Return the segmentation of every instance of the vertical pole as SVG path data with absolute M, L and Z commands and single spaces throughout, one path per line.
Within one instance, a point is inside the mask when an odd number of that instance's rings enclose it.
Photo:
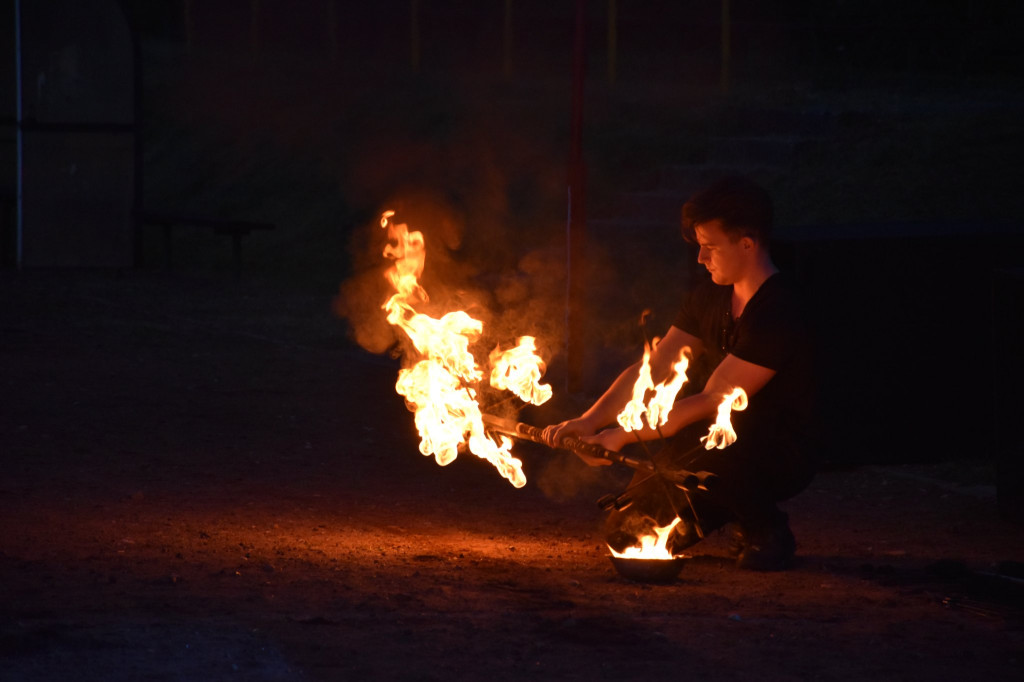
M 191 53 L 193 45 L 193 34 L 194 32 L 191 0 L 184 0 L 183 5 L 183 14 L 182 18 L 183 22 L 184 35 L 186 54 Z
M 420 42 L 419 19 L 419 4 L 418 0 L 410 0 L 410 51 L 411 67 L 414 74 L 418 74 L 420 67 Z
M 336 0 L 326 0 L 326 19 L 328 35 L 328 45 L 329 57 L 332 64 L 337 64 L 339 56 L 339 49 Z
M 260 0 L 251 0 L 250 35 L 250 43 L 251 59 L 254 64 L 258 61 L 260 48 L 260 37 L 261 7 Z
M 144 264 L 145 256 L 143 223 L 145 175 L 144 170 L 144 101 L 144 69 L 140 30 L 136 23 L 132 21 L 131 30 L 133 61 L 133 116 L 132 121 L 133 155 L 133 197 L 132 216 L 133 238 L 133 266 L 140 269 Z
M 721 0 L 721 68 L 720 89 L 722 94 L 728 94 L 730 83 L 731 38 L 731 21 L 730 0 Z
M 505 78 L 511 77 L 512 67 L 512 0 L 505 0 L 504 5 L 503 36 L 503 74 Z
M 608 18 L 607 16 L 608 68 L 607 74 L 609 85 L 615 85 L 617 74 L 617 4 L 616 0 L 608 0 L 607 6 Z
M 16 241 L 15 252 L 16 266 L 19 271 L 23 268 L 23 230 L 24 146 L 23 117 L 22 53 L 22 39 L 21 0 L 15 0 L 14 8 L 15 14 L 15 60 L 16 82 L 16 176 Z
M 571 113 L 571 130 L 568 191 L 569 209 L 567 237 L 567 386 L 568 392 L 578 392 L 583 388 L 585 329 L 586 312 L 585 305 L 586 189 L 585 185 L 586 173 L 583 157 L 583 116 L 585 72 L 586 68 L 585 37 L 586 0 L 576 0 L 575 32 L 573 54 Z

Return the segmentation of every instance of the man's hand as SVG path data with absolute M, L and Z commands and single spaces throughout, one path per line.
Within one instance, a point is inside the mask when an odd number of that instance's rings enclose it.
M 606 450 L 617 452 L 632 440 L 632 436 L 621 427 L 613 427 L 604 430 L 594 435 L 581 438 L 584 443 L 595 444 Z M 609 460 L 602 458 L 596 464 L 610 464 Z M 588 459 L 584 460 L 591 463 Z
M 543 440 L 548 445 L 555 448 L 559 447 L 561 442 L 564 438 L 573 437 L 580 439 L 594 434 L 595 429 L 585 417 L 579 417 L 545 427 L 542 433 Z
M 630 441 L 630 435 L 620 427 L 614 427 L 595 433 L 587 418 L 581 417 L 546 427 L 542 434 L 545 443 L 553 447 L 559 447 L 564 438 L 575 438 L 585 443 L 595 444 L 604 449 L 617 452 Z M 577 456 L 590 466 L 604 466 L 611 465 L 611 461 L 602 457 L 593 457 L 576 451 Z

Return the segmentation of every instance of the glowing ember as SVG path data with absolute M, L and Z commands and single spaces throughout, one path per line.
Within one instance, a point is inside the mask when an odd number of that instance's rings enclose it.
M 640 538 L 641 545 L 628 547 L 622 552 L 618 552 L 609 546 L 609 549 L 613 556 L 621 558 L 666 560 L 671 560 L 675 558 L 667 548 L 668 539 L 671 532 L 681 520 L 678 516 L 667 526 L 654 528 L 654 534 L 646 535 Z
M 417 312 L 416 305 L 430 300 L 419 281 L 425 262 L 425 242 L 421 232 L 409 232 L 406 225 L 392 222 L 393 211 L 385 211 L 379 223 L 387 232 L 389 242 L 383 254 L 394 262 L 384 275 L 396 291 L 383 305 L 389 323 L 404 331 L 421 357 L 410 366 L 399 371 L 396 389 L 415 414 L 415 423 L 421 439 L 419 449 L 426 456 L 433 455 L 438 464 L 444 466 L 455 460 L 459 452 L 465 449 L 490 462 L 517 488 L 526 484 L 521 461 L 509 454 L 513 441 L 503 436 L 494 441 L 485 431 L 476 388 L 484 376 L 468 347 L 481 336 L 483 324 L 463 311 L 449 312 L 439 319 Z M 544 362 L 535 353 L 534 337 L 522 337 L 517 347 L 503 353 L 492 354 L 493 369 L 490 380 L 498 388 L 508 388 L 524 399 L 539 405 L 552 396 L 550 387 L 539 384 Z
M 552 390 L 550 385 L 538 383 L 545 368 L 543 361 L 536 353 L 535 339 L 531 336 L 524 336 L 519 338 L 517 347 L 504 351 L 497 347 L 491 352 L 489 359 L 492 369 L 489 382 L 493 387 L 503 390 L 509 390 L 525 402 L 539 406 L 552 397 Z
M 719 405 L 716 421 L 711 427 L 707 436 L 701 439 L 705 442 L 705 448 L 709 450 L 715 448 L 722 449 L 729 446 L 737 440 L 737 435 L 731 424 L 731 414 L 733 410 L 742 411 L 747 407 L 748 399 L 744 389 L 737 387 L 727 394 Z

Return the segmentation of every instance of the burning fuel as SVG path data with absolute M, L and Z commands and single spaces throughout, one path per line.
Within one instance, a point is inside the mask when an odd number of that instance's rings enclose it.
M 627 431 L 638 431 L 644 429 L 643 418 L 645 414 L 650 428 L 656 429 L 665 424 L 677 395 L 687 380 L 686 372 L 689 364 L 688 356 L 690 347 L 683 347 L 667 379 L 655 386 L 651 375 L 650 356 L 659 341 L 656 337 L 652 344 L 645 344 L 645 350 L 638 377 L 633 387 L 632 397 L 617 417 L 618 423 Z M 646 396 L 653 391 L 649 400 Z
M 486 430 L 477 397 L 484 375 L 470 349 L 470 345 L 479 339 L 483 331 L 483 323 L 463 311 L 449 312 L 438 319 L 419 312 L 415 308 L 430 299 L 419 282 L 425 263 L 425 241 L 421 232 L 408 230 L 407 225 L 393 222 L 393 210 L 382 213 L 380 224 L 386 230 L 389 242 L 382 254 L 393 262 L 384 275 L 396 291 L 383 305 L 389 323 L 402 330 L 414 346 L 416 358 L 406 358 L 408 365 L 399 371 L 396 390 L 415 414 L 415 423 L 421 439 L 419 449 L 426 456 L 433 456 L 439 465 L 448 465 L 465 449 L 492 463 L 499 472 L 517 488 L 526 484 L 521 461 L 510 454 L 512 440 L 503 435 L 494 440 Z M 551 397 L 551 387 L 538 383 L 545 365 L 536 352 L 534 337 L 520 337 L 517 347 L 503 352 L 496 348 L 489 359 L 493 367 L 489 381 L 494 388 L 511 390 L 524 401 L 539 405 Z
M 610 547 L 609 548 L 613 556 L 621 558 L 670 560 L 675 558 L 667 547 L 668 540 L 672 530 L 680 523 L 681 519 L 677 517 L 666 526 L 653 528 L 654 533 L 640 537 L 640 545 L 627 547 L 621 553 Z
M 536 352 L 535 339 L 531 336 L 524 336 L 519 338 L 517 347 L 501 352 L 499 345 L 489 356 L 492 369 L 490 377 L 490 384 L 497 389 L 511 391 L 523 401 L 536 405 L 541 405 L 553 396 L 551 386 L 538 383 L 546 367 Z
M 642 418 L 647 410 L 645 402 L 647 392 L 654 388 L 650 365 L 651 346 L 646 343 L 642 362 L 637 379 L 634 384 L 631 399 L 617 416 L 618 423 L 627 431 L 638 431 L 643 429 L 643 423 Z
M 654 394 L 650 400 L 647 407 L 648 420 L 652 428 L 658 428 L 666 423 L 669 414 L 675 401 L 677 395 L 687 380 L 686 372 L 689 365 L 688 355 L 690 351 L 690 347 L 683 347 L 668 379 L 655 387 Z
M 733 410 L 741 411 L 747 408 L 748 399 L 744 389 L 737 387 L 724 397 L 718 408 L 716 421 L 711 427 L 707 436 L 702 439 L 708 451 L 715 448 L 722 449 L 729 446 L 737 440 L 737 435 L 731 424 L 731 414 Z

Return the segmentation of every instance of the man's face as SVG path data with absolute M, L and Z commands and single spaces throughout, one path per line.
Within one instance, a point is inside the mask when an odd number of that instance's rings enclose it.
M 732 242 L 724 231 L 720 220 L 716 219 L 695 225 L 695 234 L 699 247 L 698 262 L 705 266 L 716 284 L 723 285 L 735 284 L 745 270 L 752 241 L 749 237 L 744 237 Z

